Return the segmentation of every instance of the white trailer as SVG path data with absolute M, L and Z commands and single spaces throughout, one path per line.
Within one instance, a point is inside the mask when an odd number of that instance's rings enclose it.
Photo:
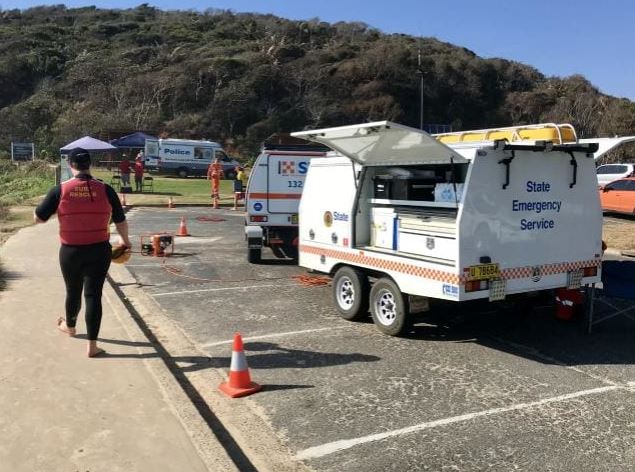
M 355 320 L 367 315 L 369 308 L 376 326 L 385 334 L 398 335 L 408 327 L 411 312 L 425 310 L 429 298 L 461 302 L 478 299 L 501 300 L 508 296 L 565 287 L 574 288 L 599 282 L 602 251 L 602 223 L 593 156 L 598 144 L 557 144 L 545 141 L 512 143 L 501 141 L 457 144 L 450 147 L 419 130 L 386 121 L 295 133 L 291 135 L 326 145 L 337 152 L 311 163 L 299 209 L 299 265 L 332 275 L 334 303 L 344 319 Z
M 325 156 L 327 150 L 324 146 L 295 139 L 290 145 L 288 135 L 280 140 L 272 140 L 265 142 L 262 150 L 255 162 L 247 184 L 245 206 L 246 210 L 245 223 L 245 236 L 247 243 L 247 258 L 250 263 L 260 263 L 263 247 L 270 247 L 277 258 L 289 257 L 297 260 L 298 208 L 307 172 L 312 159 Z

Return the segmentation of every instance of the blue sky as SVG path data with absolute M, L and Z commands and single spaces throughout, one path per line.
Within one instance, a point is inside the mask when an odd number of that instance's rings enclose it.
M 502 57 L 532 65 L 547 75 L 566 76 L 578 73 L 586 77 L 604 93 L 635 100 L 635 3 L 630 0 L 579 0 L 575 1 L 517 0 L 387 0 L 272 0 L 264 1 L 250 0 L 212 1 L 190 0 L 147 0 L 148 4 L 164 9 L 185 9 L 204 10 L 208 8 L 230 9 L 236 12 L 270 13 L 290 19 L 305 19 L 317 17 L 324 21 L 361 21 L 388 33 L 403 33 L 419 36 L 430 36 L 467 48 L 484 57 Z M 28 0 L 0 0 L 0 9 L 27 8 L 35 5 L 64 3 L 70 7 L 93 5 L 105 8 L 130 8 L 145 2 L 125 0 L 64 1 Z

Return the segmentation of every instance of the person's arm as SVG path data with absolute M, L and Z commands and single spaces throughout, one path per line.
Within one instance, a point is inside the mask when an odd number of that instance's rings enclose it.
M 108 185 L 106 185 L 106 190 L 107 196 L 112 208 L 112 219 L 115 224 L 118 233 L 122 244 L 131 249 L 132 244 L 129 238 L 128 224 L 126 220 L 125 213 L 118 196 L 114 189 Z
M 115 224 L 116 228 L 121 240 L 121 243 L 127 247 L 130 248 L 133 246 L 129 238 L 129 232 L 128 223 L 125 219 L 124 221 Z
M 45 223 L 57 210 L 61 195 L 61 188 L 59 185 L 52 188 L 47 194 L 34 211 L 34 222 L 37 224 Z

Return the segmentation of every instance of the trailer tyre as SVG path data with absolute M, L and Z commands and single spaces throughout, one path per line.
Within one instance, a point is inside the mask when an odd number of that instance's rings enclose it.
M 370 292 L 370 308 L 374 324 L 383 333 L 388 335 L 395 336 L 402 334 L 410 325 L 411 318 L 408 316 L 409 310 L 407 297 L 403 295 L 398 287 L 391 279 L 385 278 L 381 278 L 374 283 Z
M 345 266 L 338 269 L 334 276 L 332 283 L 334 303 L 342 318 L 350 321 L 354 321 L 362 319 L 368 315 L 368 302 L 369 284 L 368 277 L 361 272 L 350 267 Z
M 256 264 L 261 262 L 261 249 L 259 248 L 248 248 L 247 259 L 249 263 Z

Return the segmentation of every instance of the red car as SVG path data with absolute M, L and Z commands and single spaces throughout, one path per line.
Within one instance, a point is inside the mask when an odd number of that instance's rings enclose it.
M 635 215 L 635 177 L 627 177 L 611 182 L 600 188 L 600 197 L 602 211 L 623 213 L 631 215 Z

